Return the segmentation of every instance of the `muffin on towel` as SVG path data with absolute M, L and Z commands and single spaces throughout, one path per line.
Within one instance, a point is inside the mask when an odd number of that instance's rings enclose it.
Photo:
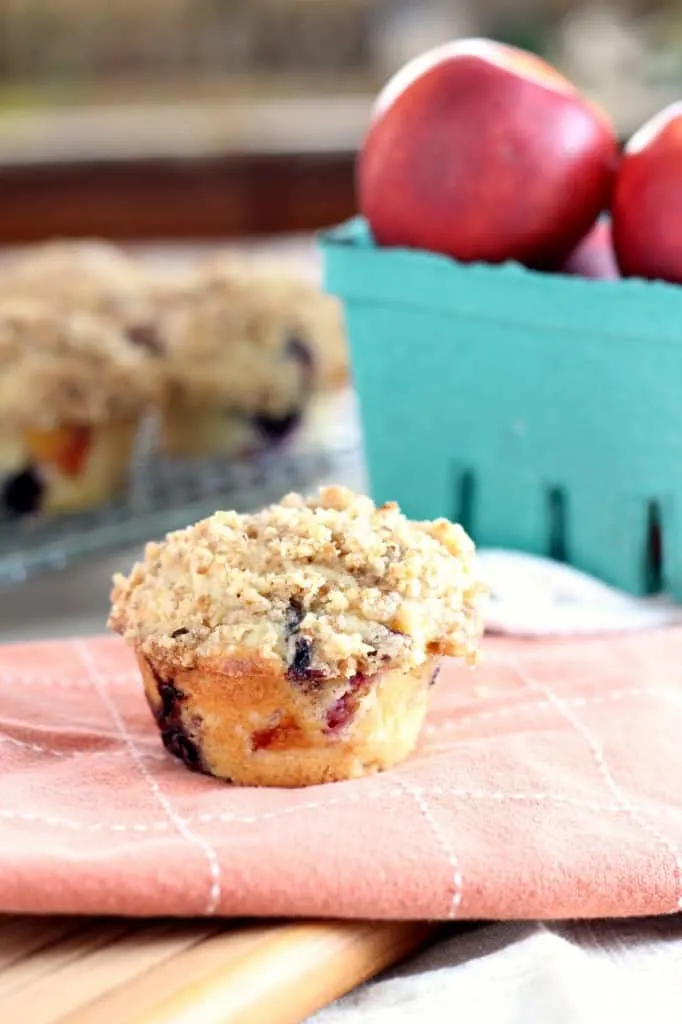
M 371 500 L 340 487 L 327 487 L 308 500 L 294 494 L 251 516 L 223 511 L 147 547 L 145 558 L 127 577 L 115 577 L 109 623 L 135 651 L 148 700 L 168 750 L 193 768 L 239 784 L 295 787 L 351 778 L 379 771 L 403 760 L 414 749 L 426 712 L 429 689 L 444 654 L 474 662 L 481 629 L 480 605 L 484 590 L 476 574 L 473 544 L 461 527 L 445 521 L 409 522 L 393 502 L 377 508 Z

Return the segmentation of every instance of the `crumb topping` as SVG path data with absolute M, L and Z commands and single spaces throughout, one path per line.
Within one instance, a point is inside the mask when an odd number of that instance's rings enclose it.
M 149 361 L 140 349 L 130 344 L 124 331 L 110 321 L 87 313 L 60 311 L 37 302 L 0 299 L 0 421 L 14 424 L 51 427 L 58 423 L 90 424 L 127 417 L 138 412 L 150 397 L 154 386 Z
M 219 259 L 196 271 L 192 283 L 184 282 L 175 304 L 167 302 L 160 313 L 172 399 L 180 397 L 188 402 L 211 400 L 241 412 L 262 411 L 277 415 L 298 406 L 311 388 L 334 386 L 344 381 L 347 373 L 346 345 L 339 302 L 300 277 Z
M 112 317 L 120 323 L 135 324 L 148 318 L 152 314 L 150 292 L 152 285 L 151 276 L 143 265 L 128 256 L 115 245 L 95 240 L 53 241 L 34 246 L 25 254 L 14 259 L 3 265 L 0 277 L 0 299 L 38 299 L 62 310 L 79 310 Z
M 199 658 L 247 649 L 285 669 L 290 679 L 299 681 L 348 678 L 390 667 L 416 667 L 435 655 L 454 655 L 473 661 L 481 630 L 480 607 L 484 591 L 475 571 L 474 545 L 461 527 L 442 519 L 431 522 L 410 522 L 393 502 L 376 508 L 371 500 L 341 487 L 325 487 L 309 500 L 293 493 L 278 503 L 250 516 L 224 511 L 147 546 L 144 561 L 136 565 L 129 576 L 115 576 L 109 625 L 147 656 L 165 664 L 191 668 Z

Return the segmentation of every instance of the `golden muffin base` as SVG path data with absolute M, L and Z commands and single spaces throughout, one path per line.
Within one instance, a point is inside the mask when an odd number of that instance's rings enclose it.
M 231 415 L 223 407 L 204 406 L 174 403 L 160 410 L 159 447 L 164 454 L 180 457 L 222 456 L 237 457 L 256 447 L 262 447 L 262 442 L 257 445 L 255 430 L 248 420 Z
M 29 465 L 35 465 L 45 488 L 40 500 L 39 514 L 68 513 L 87 510 L 109 502 L 122 491 L 126 484 L 138 428 L 137 418 L 123 421 L 98 424 L 89 428 L 86 454 L 78 471 L 70 474 L 63 471 L 57 463 L 36 457 L 27 446 L 25 438 L 26 432 L 18 428 L 4 427 L 0 433 L 0 479 L 18 471 Z
M 387 670 L 361 681 L 326 681 L 317 688 L 313 681 L 289 680 L 278 663 L 265 661 L 249 652 L 244 657 L 204 658 L 200 666 L 187 670 L 171 669 L 151 662 L 138 651 L 137 656 L 147 698 L 168 750 L 192 768 L 240 785 L 296 788 L 373 774 L 403 761 L 415 747 L 426 714 L 429 687 L 439 663 L 434 658 L 415 671 Z M 355 710 L 344 724 L 344 701 Z
M 275 446 L 282 442 L 298 431 L 305 415 L 305 408 L 282 414 L 281 419 L 284 423 L 290 418 L 290 426 L 279 436 L 268 437 L 267 433 L 259 429 L 256 420 L 259 413 L 253 412 L 253 419 L 247 414 L 232 413 L 223 407 L 174 404 L 161 410 L 159 447 L 164 454 L 180 457 L 222 456 L 234 458 L 245 457 Z
M 237 458 L 250 455 L 278 444 L 278 438 L 270 440 L 246 416 L 232 415 L 222 407 L 174 402 L 161 407 L 159 411 L 159 448 L 165 454 L 178 457 L 223 456 Z M 337 387 L 311 393 L 301 405 L 300 412 L 294 413 L 290 432 L 284 434 L 280 440 L 284 442 L 295 435 L 297 445 L 318 447 L 321 440 L 339 432 L 339 420 L 347 415 L 346 406 L 340 407 L 339 402 L 348 401 L 348 388 Z
M 119 495 L 126 487 L 135 442 L 138 431 L 138 420 L 116 423 L 105 423 L 92 428 L 89 454 L 82 470 L 76 477 L 65 476 L 52 466 L 46 473 L 47 485 L 43 510 L 49 513 L 63 513 L 90 509 L 106 503 Z

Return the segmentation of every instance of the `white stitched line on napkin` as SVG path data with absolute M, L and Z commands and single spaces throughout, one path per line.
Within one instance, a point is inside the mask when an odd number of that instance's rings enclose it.
M 53 677 L 38 675 L 19 675 L 9 674 L 3 671 L 0 677 L 0 683 L 12 686 L 44 686 L 48 688 L 65 688 L 92 689 L 94 685 L 92 679 L 84 678 L 73 678 L 58 676 Z M 139 683 L 139 676 L 132 672 L 126 673 L 116 673 L 106 677 L 103 683 L 108 686 L 113 685 L 122 685 Z
M 457 856 L 445 833 L 441 827 L 425 797 L 425 791 L 413 786 L 404 779 L 398 778 L 398 785 L 410 796 L 417 806 L 420 813 L 427 823 L 438 845 L 445 856 L 451 872 L 452 891 L 448 915 L 448 919 L 455 919 L 462 901 L 463 883 L 462 876 Z
M 459 726 L 486 720 L 512 716 L 517 713 L 534 712 L 545 709 L 557 711 L 556 705 L 547 698 L 537 700 L 520 702 L 514 706 L 487 711 L 482 711 L 464 715 L 453 714 L 453 717 L 437 724 L 427 724 L 424 730 L 425 735 L 435 735 L 457 729 Z M 562 702 L 567 706 L 583 707 L 632 698 L 645 697 L 668 699 L 674 702 L 682 703 L 682 691 L 668 688 L 662 689 L 625 688 L 615 691 L 587 696 L 561 697 Z
M 54 757 L 71 759 L 75 757 L 108 756 L 120 756 L 128 754 L 126 747 L 121 747 L 114 749 L 105 748 L 96 750 L 91 749 L 66 751 L 58 750 L 39 744 L 20 740 L 7 734 L 0 734 L 0 744 L 7 744 L 42 754 L 47 754 Z M 167 755 L 156 752 L 145 752 L 142 756 L 148 759 L 163 761 L 167 761 Z
M 76 820 L 28 812 L 19 812 L 9 809 L 0 809 L 0 818 L 5 820 L 16 821 L 32 824 L 47 825 L 51 827 L 68 831 L 89 832 L 95 833 L 105 831 L 142 833 L 152 831 L 169 831 L 170 825 L 165 821 L 161 821 L 143 824 L 122 824 L 105 822 L 83 823 Z
M 203 912 L 205 916 L 213 915 L 219 905 L 221 894 L 220 864 L 215 850 L 205 839 L 194 834 L 188 827 L 186 822 L 174 809 L 170 801 L 147 766 L 131 735 L 128 731 L 123 717 L 117 708 L 105 686 L 100 683 L 100 677 L 89 651 L 83 641 L 74 640 L 74 644 L 99 694 L 123 740 L 138 771 L 153 793 L 171 823 L 188 844 L 198 847 L 203 853 L 209 865 L 210 887 L 206 904 Z
M 457 788 L 412 786 L 415 792 L 425 796 L 453 797 L 461 800 L 476 801 L 563 804 L 597 813 L 628 814 L 620 802 L 600 802 L 548 792 L 514 792 L 461 789 Z M 230 813 L 201 813 L 193 817 L 183 819 L 186 825 L 215 822 L 254 825 L 288 816 L 299 812 L 319 810 L 334 806 L 364 802 L 369 799 L 404 798 L 404 791 L 400 789 L 380 789 L 356 795 L 348 795 L 323 801 L 313 801 L 254 816 L 242 816 Z M 97 832 L 104 831 L 142 833 L 153 831 L 168 831 L 172 826 L 165 820 L 135 824 L 100 822 L 85 823 L 75 820 L 0 808 L 0 819 L 52 826 L 70 831 Z M 682 811 L 663 807 L 658 810 L 663 815 L 680 819 Z
M 68 726 L 68 734 L 71 740 L 91 742 L 93 738 L 99 740 L 111 740 L 121 745 L 121 734 L 115 730 L 106 730 L 97 722 L 88 722 L 81 720 L 77 726 Z M 163 747 L 160 751 L 158 732 L 150 729 L 143 733 L 129 733 L 137 743 L 154 748 L 154 752 L 162 755 L 169 763 L 174 763 L 174 759 L 163 754 Z M 35 719 L 31 720 L 12 718 L 0 714 L 0 723 L 5 729 L 10 728 L 17 730 L 33 730 L 36 725 Z
M 0 735 L 0 744 L 6 744 L 38 753 L 44 754 L 46 753 L 58 757 L 65 757 L 72 756 L 68 753 L 63 751 L 57 751 L 39 744 L 19 740 L 8 735 L 3 735 Z
M 587 745 L 600 777 L 625 814 L 645 833 L 666 849 L 674 863 L 674 877 L 676 892 L 676 904 L 673 910 L 682 910 L 682 853 L 673 841 L 645 819 L 642 814 L 620 790 L 609 768 L 604 754 L 598 741 L 591 731 L 549 686 L 526 675 L 522 666 L 516 661 L 515 669 L 521 680 L 532 690 L 541 692 L 555 707 L 565 720 Z

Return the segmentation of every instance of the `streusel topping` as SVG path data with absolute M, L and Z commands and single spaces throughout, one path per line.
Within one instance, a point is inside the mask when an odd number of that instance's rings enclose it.
M 167 303 L 161 314 L 161 331 L 165 349 L 167 369 L 174 391 L 188 401 L 215 401 L 239 411 L 281 413 L 299 405 L 311 388 L 335 385 L 344 380 L 347 370 L 346 346 L 339 303 L 303 279 L 288 274 L 220 260 L 198 271 L 191 286 L 181 288 L 176 305 Z
M 249 649 L 284 666 L 292 678 L 339 678 L 395 666 L 416 667 L 439 653 L 474 660 L 481 627 L 479 609 L 484 591 L 475 572 L 474 546 L 462 528 L 442 519 L 431 522 L 410 522 L 393 502 L 376 508 L 371 500 L 340 487 L 325 487 L 309 500 L 293 493 L 278 504 L 251 515 L 221 511 L 189 528 L 169 534 L 164 542 L 148 544 L 144 561 L 134 567 L 129 577 L 115 576 L 109 625 L 149 657 L 170 665 L 192 667 L 198 658 Z
M 142 263 L 133 259 L 113 244 L 92 240 L 52 241 L 31 247 L 26 253 L 4 264 L 0 270 L 0 298 L 23 299 L 37 299 L 62 310 L 78 310 L 112 317 L 120 323 L 135 325 L 148 319 L 152 313 L 150 290 L 152 286 L 151 276 Z
M 21 425 L 51 427 L 62 422 L 89 424 L 126 417 L 138 411 L 150 398 L 154 384 L 151 362 L 138 347 L 131 344 L 123 330 L 110 321 L 85 313 L 60 311 L 37 302 L 0 300 L 0 421 Z
M 264 305 L 276 316 L 289 325 L 289 331 L 297 335 L 312 350 L 315 366 L 315 385 L 321 388 L 334 387 L 347 382 L 349 365 L 347 343 L 341 303 L 337 298 L 324 292 L 314 281 L 276 261 L 244 261 L 219 253 L 199 268 L 200 277 L 210 287 L 217 289 L 237 286 L 254 305 Z

